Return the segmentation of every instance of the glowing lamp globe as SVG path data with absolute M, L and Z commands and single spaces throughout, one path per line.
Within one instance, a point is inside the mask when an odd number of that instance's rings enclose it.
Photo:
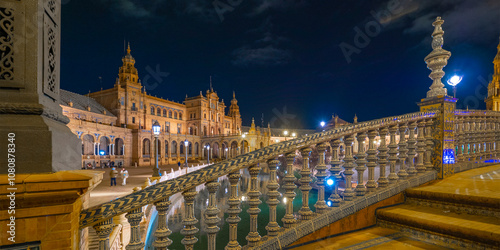
M 154 135 L 159 135 L 160 133 L 161 126 L 160 125 L 156 120 L 152 126 L 152 128 Z
M 332 186 L 334 183 L 333 179 L 327 179 L 326 183 L 327 183 L 328 186 Z
M 324 127 L 325 126 L 325 122 L 323 121 L 320 123 L 321 127 Z
M 461 81 L 463 77 L 461 76 L 455 75 L 451 77 L 447 82 L 449 85 L 454 87 L 458 85 Z

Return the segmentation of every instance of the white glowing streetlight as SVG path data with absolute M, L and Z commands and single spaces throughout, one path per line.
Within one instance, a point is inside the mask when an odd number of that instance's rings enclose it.
M 161 127 L 157 120 L 155 121 L 152 126 L 153 133 L 155 138 L 155 166 L 153 169 L 153 177 L 159 177 L 160 175 L 160 170 L 158 164 L 158 135 L 159 137 Z
M 326 123 L 323 121 L 320 122 L 321 127 L 324 127 Z
M 286 138 L 288 134 L 288 132 L 286 129 L 283 133 L 285 136 L 285 141 L 288 139 Z
M 296 135 L 295 131 L 294 133 L 291 134 L 293 138 L 294 137 L 296 136 Z
M 456 98 L 456 87 L 461 81 L 463 77 L 462 76 L 454 75 L 447 81 L 448 85 L 449 85 L 453 87 L 454 98 Z
M 186 173 L 187 175 L 188 163 L 188 149 L 189 141 L 187 139 L 184 141 L 185 149 L 186 157 L 185 157 Z

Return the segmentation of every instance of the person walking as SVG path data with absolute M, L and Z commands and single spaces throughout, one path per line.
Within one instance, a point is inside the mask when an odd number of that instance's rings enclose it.
M 126 181 L 129 176 L 129 175 L 128 171 L 124 168 L 122 168 L 121 172 L 120 172 L 122 180 L 122 184 L 121 184 L 122 186 L 126 185 Z
M 116 186 L 116 177 L 117 177 L 119 173 L 118 172 L 115 168 L 112 168 L 111 172 L 110 170 L 111 186 L 115 185 L 113 186 Z

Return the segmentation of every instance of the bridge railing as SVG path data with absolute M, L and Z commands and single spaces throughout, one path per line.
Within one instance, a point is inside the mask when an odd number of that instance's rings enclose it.
M 434 145 L 432 131 L 436 122 L 436 113 L 426 112 L 420 112 L 351 124 L 272 145 L 157 184 L 131 194 L 82 211 L 80 218 L 80 228 L 93 226 L 99 237 L 99 249 L 109 249 L 109 236 L 113 217 L 125 213 L 131 227 L 130 242 L 126 249 L 142 249 L 145 243 L 141 241 L 139 225 L 143 216 L 142 206 L 154 204 L 158 213 L 158 227 L 153 234 L 155 238 L 153 245 L 158 249 L 165 249 L 173 242 L 168 237 L 171 233 L 167 226 L 166 217 L 170 203 L 169 198 L 180 192 L 184 198 L 184 216 L 182 222 L 184 226 L 180 233 L 184 235 L 182 242 L 187 249 L 193 249 L 198 240 L 195 236 L 200 230 L 196 227 L 198 220 L 195 216 L 194 203 L 197 186 L 204 184 L 209 193 L 208 206 L 204 212 L 204 220 L 208 237 L 208 246 L 202 248 L 215 249 L 219 221 L 216 194 L 219 187 L 218 178 L 227 175 L 230 183 L 227 215 L 226 221 L 229 225 L 229 241 L 225 244 L 227 249 L 241 249 L 240 244 L 237 239 L 238 228 L 248 226 L 250 230 L 246 238 L 249 248 L 273 249 L 283 247 L 290 244 L 299 238 L 363 208 L 400 192 L 409 187 L 416 186 L 436 178 L 431 159 Z M 268 236 L 262 237 L 257 230 L 257 223 L 260 212 L 259 205 L 261 201 L 257 181 L 261 168 L 266 165 L 261 163 L 267 163 L 269 178 L 267 186 L 267 203 L 269 207 L 269 222 L 266 228 Z M 282 195 L 287 198 L 286 211 L 280 228 L 276 218 L 276 209 L 280 195 L 276 172 L 279 162 L 276 158 L 281 155 L 286 157 L 286 169 Z M 240 224 L 241 198 L 238 193 L 242 169 L 248 169 L 250 176 L 248 222 Z M 318 197 L 314 213 L 309 206 L 309 193 L 311 189 L 311 169 L 309 165 L 311 146 L 317 147 L 319 154 L 319 160 L 315 168 Z M 296 196 L 295 190 L 297 186 L 293 166 L 298 151 L 302 155 L 303 161 L 299 179 L 302 198 L 302 205 L 297 215 L 294 214 L 293 201 Z M 335 184 L 330 197 L 325 198 L 325 184 L 328 173 Z M 327 171 L 326 150 L 329 145 L 332 150 L 331 167 Z M 342 180 L 341 173 L 345 176 L 343 193 L 339 192 L 339 184 Z M 339 156 L 340 144 L 345 146 L 343 160 Z M 357 175 L 357 186 L 352 185 L 353 169 Z M 364 175 L 368 169 L 368 177 L 365 182 Z M 357 140 L 357 153 L 353 148 Z M 375 179 L 377 166 L 379 178 Z

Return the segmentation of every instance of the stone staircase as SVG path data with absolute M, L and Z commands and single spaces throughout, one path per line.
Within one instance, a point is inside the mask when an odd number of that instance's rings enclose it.
M 406 190 L 406 200 L 404 204 L 377 210 L 377 225 L 382 227 L 394 229 L 402 232 L 413 238 L 429 243 L 454 249 L 500 249 L 500 198 L 458 194 L 450 192 L 442 192 L 435 190 L 430 191 L 420 188 L 415 188 Z
M 99 239 L 95 230 L 93 227 L 89 227 L 88 230 L 88 249 L 91 250 L 98 250 L 99 246 Z

